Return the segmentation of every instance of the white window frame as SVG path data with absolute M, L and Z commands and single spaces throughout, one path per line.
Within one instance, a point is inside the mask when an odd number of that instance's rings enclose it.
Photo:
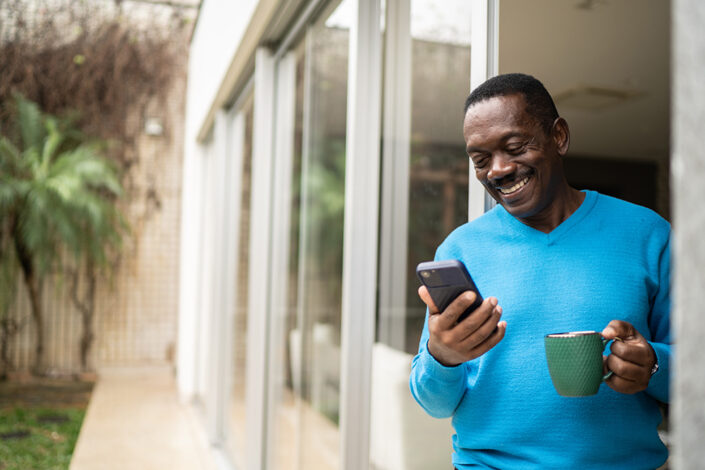
M 222 153 L 222 160 L 219 166 L 222 202 L 220 252 L 218 272 L 218 320 L 212 337 L 217 353 L 213 366 L 216 405 L 215 403 L 213 415 L 209 416 L 209 425 L 216 444 L 225 452 L 240 451 L 244 449 L 234 449 L 229 433 L 227 417 L 231 415 L 230 410 L 233 381 L 234 350 L 237 346 L 234 331 L 237 307 L 236 288 L 238 282 L 240 237 L 242 197 L 243 188 L 242 184 L 247 110 L 242 108 L 249 100 L 254 80 L 250 80 L 240 93 L 239 97 L 229 111 L 222 110 L 217 113 L 215 119 L 215 138 L 222 143 L 217 149 Z
M 270 50 L 262 47 L 257 49 L 255 56 L 253 138 L 250 219 L 248 309 L 248 346 L 246 382 L 246 403 L 247 455 L 245 469 L 250 470 L 262 470 L 265 464 L 265 445 L 266 441 L 268 360 L 269 353 L 268 328 L 271 313 L 270 297 L 272 224 L 273 142 L 274 121 L 273 117 L 275 89 L 275 60 Z
M 499 0 L 472 0 L 471 65 L 470 89 L 474 89 L 486 80 L 498 74 Z M 486 192 L 481 183 L 476 178 L 471 164 L 469 170 L 468 199 L 468 219 L 473 220 L 494 206 L 495 202 Z
M 273 444 L 276 440 L 276 410 L 281 398 L 280 393 L 283 386 L 278 380 L 283 376 L 283 369 L 289 365 L 284 363 L 284 355 L 280 348 L 287 343 L 284 328 L 284 323 L 288 310 L 288 284 L 289 276 L 291 213 L 295 123 L 296 77 L 296 58 L 294 52 L 288 52 L 276 62 L 276 84 L 274 158 L 273 174 L 272 239 L 272 252 L 270 285 L 271 293 L 270 347 L 268 353 L 268 377 L 266 443 L 266 468 L 271 468 L 274 461 Z
M 353 20 L 350 31 L 349 50 L 346 149 L 345 213 L 344 224 L 341 348 L 341 397 L 340 412 L 341 450 L 341 470 L 367 470 L 370 464 L 369 451 L 371 384 L 371 359 L 375 333 L 375 324 L 377 280 L 379 198 L 381 118 L 382 36 L 380 25 L 381 0 L 358 0 L 353 8 Z
M 199 223 L 204 205 L 203 192 L 203 164 L 207 151 L 207 143 L 194 142 L 192 152 L 187 151 L 183 166 L 180 258 L 179 300 L 178 365 L 179 370 L 178 379 L 180 398 L 183 402 L 192 402 L 198 394 L 198 332 L 199 326 L 198 315 L 200 298 L 199 291 L 200 279 L 203 261 L 200 255 L 203 235 Z
M 206 241 L 206 249 L 209 254 L 208 270 L 205 274 L 201 290 L 210 298 L 205 300 L 202 318 L 208 318 L 208 336 L 210 340 L 205 346 L 205 359 L 208 366 L 205 410 L 206 414 L 206 430 L 212 444 L 217 445 L 224 440 L 224 417 L 222 411 L 224 407 L 224 375 L 226 354 L 225 331 L 226 316 L 229 309 L 224 300 L 227 274 L 231 267 L 226 264 L 224 255 L 229 249 L 226 230 L 229 202 L 226 196 L 227 181 L 226 176 L 226 168 L 228 157 L 228 120 L 224 111 L 218 110 L 214 122 L 212 149 L 210 157 L 208 185 L 206 189 L 210 196 L 206 206 L 206 212 L 209 216 L 208 230 L 213 232 L 208 234 Z
M 215 137 L 213 131 L 204 146 L 201 163 L 201 182 L 200 187 L 202 205 L 197 224 L 200 228 L 199 247 L 199 256 L 198 297 L 196 313 L 196 402 L 202 418 L 207 420 L 208 408 L 211 404 L 212 392 L 209 365 L 214 353 L 210 339 L 213 332 L 214 300 L 214 291 L 213 286 L 215 250 L 214 242 L 216 230 L 214 226 L 215 218 L 214 207 L 215 187 L 214 182 L 215 148 Z M 213 436 L 207 427 L 208 438 L 212 441 Z

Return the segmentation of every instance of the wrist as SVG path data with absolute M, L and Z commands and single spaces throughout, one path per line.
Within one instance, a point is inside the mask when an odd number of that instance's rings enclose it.
M 651 349 L 653 357 L 653 363 L 650 370 L 650 376 L 652 376 L 657 372 L 659 368 L 658 357 L 653 347 L 650 343 L 647 343 Z
M 427 350 L 433 359 L 441 365 L 445 367 L 455 367 L 461 363 L 450 361 L 445 358 L 441 353 L 437 351 L 430 339 L 429 339 L 427 343 Z

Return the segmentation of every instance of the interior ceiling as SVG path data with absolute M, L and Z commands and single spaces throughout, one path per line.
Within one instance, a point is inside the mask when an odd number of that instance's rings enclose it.
M 499 27 L 499 73 L 522 72 L 531 74 L 540 79 L 555 98 L 559 113 L 568 120 L 571 130 L 571 155 L 667 160 L 669 155 L 670 107 L 670 2 L 663 0 L 513 0 L 502 0 L 500 4 Z

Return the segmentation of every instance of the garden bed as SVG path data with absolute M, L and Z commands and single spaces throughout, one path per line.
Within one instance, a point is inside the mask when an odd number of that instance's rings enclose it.
M 68 469 L 93 386 L 93 381 L 67 379 L 25 378 L 0 383 L 0 470 L 15 470 L 38 469 L 48 470 Z

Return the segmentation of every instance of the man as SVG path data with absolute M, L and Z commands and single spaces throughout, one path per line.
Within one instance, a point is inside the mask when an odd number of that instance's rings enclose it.
M 466 103 L 463 133 L 468 153 L 479 181 L 499 204 L 493 210 L 455 230 L 437 249 L 436 260 L 459 259 L 466 265 L 485 301 L 459 324 L 456 319 L 474 301 L 474 294 L 467 291 L 440 313 L 423 286 L 418 293 L 429 309 L 417 356 L 413 359 L 410 387 L 418 403 L 433 417 L 453 417 L 453 465 L 458 469 L 499 468 L 657 469 L 669 456 L 656 431 L 661 418 L 658 402 L 668 402 L 668 374 L 670 355 L 669 224 L 651 210 L 590 191 L 580 191 L 568 186 L 561 163 L 569 148 L 570 134 L 567 122 L 559 116 L 550 96 L 538 79 L 522 74 L 509 74 L 491 78 L 472 92 Z M 543 339 L 547 333 L 596 330 L 609 339 L 621 338 L 612 344 L 604 366 L 614 373 L 594 396 L 562 398 L 553 388 L 545 359 Z

